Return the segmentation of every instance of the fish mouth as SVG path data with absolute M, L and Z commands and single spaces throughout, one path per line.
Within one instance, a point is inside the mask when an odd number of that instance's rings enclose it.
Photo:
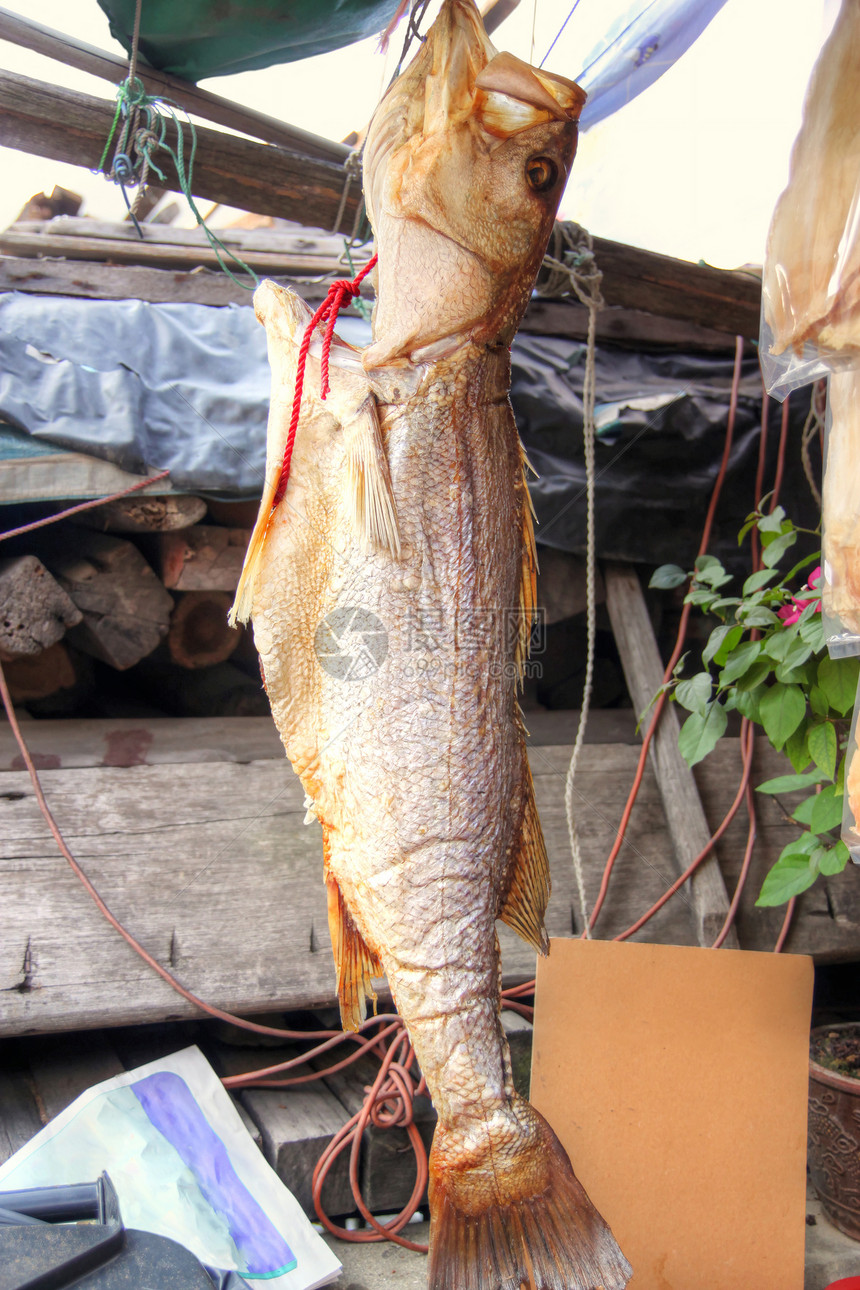
M 577 123 L 587 95 L 573 80 L 533 67 L 512 54 L 497 51 L 487 35 L 474 0 L 446 0 L 415 58 L 389 89 L 380 104 L 369 129 L 364 164 L 368 213 L 373 224 L 376 201 L 374 174 L 392 152 L 403 145 L 441 135 L 471 118 L 478 117 L 486 134 L 502 140 L 534 126 L 552 121 Z

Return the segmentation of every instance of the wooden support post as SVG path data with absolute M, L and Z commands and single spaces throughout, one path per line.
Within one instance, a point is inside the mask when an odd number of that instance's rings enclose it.
M 607 606 L 626 679 L 636 713 L 642 713 L 649 705 L 662 683 L 664 669 L 637 573 L 631 566 L 607 561 L 603 566 Z M 650 750 L 679 869 L 683 872 L 707 844 L 711 834 L 692 773 L 678 750 L 679 723 L 674 707 L 666 705 Z M 712 945 L 719 933 L 729 909 L 729 899 L 716 856 L 712 852 L 689 881 L 694 906 L 697 939 L 702 946 Z M 725 942 L 729 948 L 739 948 L 737 934 L 732 927 Z

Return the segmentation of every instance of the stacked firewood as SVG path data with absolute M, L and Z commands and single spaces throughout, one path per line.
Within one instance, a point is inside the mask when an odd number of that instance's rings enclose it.
M 0 560 L 0 653 L 14 702 L 41 715 L 86 712 L 96 715 L 121 715 L 104 710 L 104 690 L 137 694 L 140 704 L 174 715 L 258 715 L 268 711 L 250 637 L 227 626 L 227 615 L 239 577 L 255 508 L 254 504 L 210 502 L 189 495 L 137 496 L 118 500 L 16 539 L 7 558 Z M 130 673 L 126 687 L 112 686 L 109 673 Z

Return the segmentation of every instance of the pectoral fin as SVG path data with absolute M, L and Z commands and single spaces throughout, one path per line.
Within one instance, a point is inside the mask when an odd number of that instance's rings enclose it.
M 366 548 L 387 551 L 396 559 L 400 558 L 401 546 L 388 466 L 381 435 L 375 397 L 370 393 L 352 421 L 343 426 L 346 443 L 347 496 L 353 530 Z

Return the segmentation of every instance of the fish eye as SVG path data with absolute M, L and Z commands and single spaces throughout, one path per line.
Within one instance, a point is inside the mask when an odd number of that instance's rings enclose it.
M 558 168 L 556 164 L 550 157 L 538 156 L 530 159 L 526 164 L 525 173 L 527 182 L 532 189 L 537 192 L 545 192 L 554 186 L 558 178 Z

